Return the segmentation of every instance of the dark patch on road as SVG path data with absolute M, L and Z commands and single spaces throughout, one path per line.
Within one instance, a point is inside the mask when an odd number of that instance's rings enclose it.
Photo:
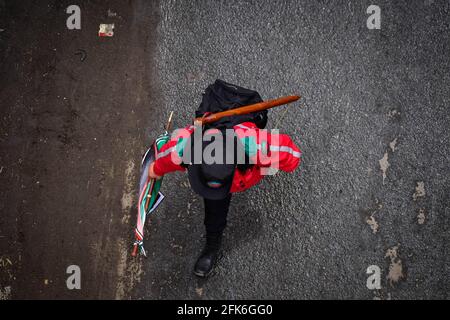
M 12 261 L 11 272 L 0 271 L 0 286 L 11 288 L 11 298 L 126 298 L 137 279 L 138 267 L 128 259 L 135 212 L 131 207 L 122 207 L 121 200 L 125 192 L 134 196 L 139 159 L 148 141 L 143 135 L 151 116 L 153 89 L 152 53 L 155 45 L 155 29 L 158 22 L 158 3 L 115 1 L 111 2 L 91 1 L 80 4 L 82 30 L 67 30 L 65 9 L 72 3 L 68 1 L 1 1 L 0 10 L 3 31 L 0 35 L 1 61 L 0 98 L 2 102 L 0 174 L 1 190 L 0 247 L 1 257 Z M 72 264 L 80 265 L 82 275 L 82 289 L 69 291 L 66 286 L 66 268 Z M 116 26 L 114 38 L 98 38 L 98 24 L 113 21 Z M 135 163 L 134 169 L 125 177 L 130 162 Z M 107 17 L 108 10 L 113 10 L 117 15 Z M 88 58 L 73 53 L 90 53 Z

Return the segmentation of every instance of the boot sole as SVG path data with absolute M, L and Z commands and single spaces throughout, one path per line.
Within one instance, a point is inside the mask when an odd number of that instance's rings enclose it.
M 194 269 L 193 274 L 201 278 L 205 278 L 209 276 L 214 270 L 218 263 L 223 257 L 223 253 L 221 252 L 220 252 L 210 271 L 209 272 L 205 274 L 197 272 Z
M 198 276 L 196 277 L 204 278 L 208 277 L 211 273 L 214 268 L 214 266 L 212 270 L 205 274 L 194 271 L 194 275 Z

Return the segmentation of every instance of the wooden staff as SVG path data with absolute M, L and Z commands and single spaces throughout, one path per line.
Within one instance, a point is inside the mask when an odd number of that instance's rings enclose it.
M 220 112 L 207 115 L 203 117 L 196 118 L 194 121 L 194 125 L 203 125 L 215 122 L 219 120 L 224 117 L 231 116 L 242 115 L 256 112 L 269 109 L 275 107 L 290 103 L 298 100 L 301 96 L 294 95 L 290 96 L 287 96 L 272 100 L 262 102 L 251 105 L 241 107 Z

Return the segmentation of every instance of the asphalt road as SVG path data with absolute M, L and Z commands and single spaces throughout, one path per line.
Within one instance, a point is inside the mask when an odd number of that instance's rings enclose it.
M 83 227 L 68 228 L 64 221 L 41 223 L 41 233 L 54 229 L 70 229 L 71 244 L 60 244 L 58 253 L 63 257 L 56 269 L 52 264 L 59 259 L 56 251 L 43 260 L 31 245 L 28 235 L 33 224 L 26 215 L 29 209 L 3 183 L 3 226 L 8 225 L 11 243 L 22 242 L 22 260 L 10 250 L 1 253 L 20 266 L 7 272 L 20 280 L 5 279 L 1 289 L 11 285 L 14 298 L 28 297 L 168 299 L 448 299 L 450 270 L 448 256 L 450 200 L 449 160 L 450 156 L 450 74 L 449 1 L 376 1 L 381 10 L 381 30 L 369 30 L 366 26 L 368 1 L 204 1 L 162 1 L 149 7 L 145 1 L 136 1 L 127 6 L 114 2 L 92 9 L 88 3 L 84 9 L 101 17 L 109 7 L 119 15 L 114 37 L 101 46 L 84 30 L 75 36 L 70 49 L 60 43 L 62 53 L 54 63 L 76 77 L 58 85 L 59 94 L 74 87 L 85 97 L 69 96 L 73 107 L 78 112 L 70 136 L 79 138 L 65 147 L 73 155 L 87 148 L 86 155 L 67 168 L 72 173 L 87 169 L 83 175 L 73 180 L 81 185 L 78 201 L 70 202 L 71 211 L 83 217 Z M 136 212 L 132 204 L 136 194 L 139 157 L 148 143 L 160 133 L 170 111 L 175 111 L 174 126 L 190 124 L 204 88 L 217 78 L 258 90 L 264 99 L 297 93 L 302 96 L 301 103 L 268 112 L 272 129 L 281 118 L 277 129 L 292 136 L 303 152 L 302 166 L 292 174 L 281 173 L 267 178 L 258 186 L 233 198 L 224 243 L 224 254 L 214 274 L 205 281 L 192 276 L 192 268 L 203 243 L 203 206 L 200 198 L 190 190 L 186 175 L 176 173 L 165 178 L 162 191 L 168 197 L 148 223 L 146 243 L 149 259 L 131 260 L 127 248 Z M 68 292 L 63 285 L 65 264 L 82 259 L 91 280 L 80 293 Z M 18 129 L 10 121 L 1 145 L 27 152 L 26 137 L 11 142 Z M 69 66 L 64 58 L 81 46 L 89 51 L 87 65 Z M 381 273 L 381 289 L 370 290 L 366 285 L 368 266 L 379 266 Z M 61 179 L 47 181 L 65 195 L 60 201 L 67 201 L 74 188 L 61 184 Z M 60 279 L 50 290 L 40 282 L 28 288 L 27 279 L 43 280 L 47 277 Z M 51 176 L 52 163 L 39 147 L 33 147 L 48 169 L 42 175 Z M 30 262 L 41 264 L 44 271 L 30 276 L 26 271 Z M 90 190 L 83 189 L 88 179 L 94 180 L 99 193 L 94 199 Z M 36 201 L 44 208 L 51 200 L 33 190 Z M 62 5 L 53 14 L 63 23 L 66 16 Z M 16 230 L 15 207 L 25 215 Z M 39 80 L 33 80 L 29 96 L 39 92 Z M 65 158 L 61 158 L 55 169 L 63 175 Z M 95 237 L 90 233 L 94 223 L 102 226 Z M 99 82 L 108 83 L 111 92 L 102 91 Z M 54 245 L 51 237 L 41 248 L 48 249 Z M 37 183 L 30 177 L 31 163 L 26 172 L 30 184 Z M 104 285 L 99 288 L 94 283 L 98 275 Z M 98 21 L 88 22 L 94 34 Z M 48 96 L 56 96 L 50 83 Z M 90 142 L 95 136 L 102 144 Z M 102 102 L 100 109 L 95 109 L 96 102 Z
M 167 110 L 159 120 L 163 121 L 169 110 L 175 110 L 175 123 L 181 126 L 189 122 L 205 87 L 217 78 L 258 90 L 265 99 L 296 93 L 302 95 L 302 103 L 290 107 L 278 129 L 293 136 L 303 151 L 303 162 L 299 171 L 267 178 L 261 185 L 234 198 L 225 243 L 225 255 L 215 275 L 206 282 L 196 282 L 190 272 L 200 247 L 202 202 L 186 186 L 186 176 L 176 174 L 165 181 L 164 189 L 169 199 L 153 221 L 148 247 L 153 253 L 145 264 L 146 278 L 137 287 L 135 297 L 154 298 L 339 298 L 444 298 L 449 290 L 449 274 L 447 257 L 449 200 L 449 114 L 450 78 L 448 2 L 418 1 L 377 1 L 382 10 L 382 30 L 368 30 L 366 25 L 368 1 L 199 1 L 191 2 L 161 1 L 156 65 L 162 105 Z M 379 265 L 382 273 L 382 290 L 369 291 L 366 286 L 366 269 L 371 265 Z M 398 247 L 397 256 L 401 260 L 402 270 L 397 282 L 388 280 L 390 261 L 385 254 L 392 247 Z M 424 181 L 425 196 L 413 200 L 416 184 Z M 389 165 L 384 180 L 379 161 L 386 153 Z M 270 112 L 271 128 L 282 114 L 281 109 Z M 425 224 L 419 225 L 417 217 L 421 208 L 425 210 Z M 371 215 L 378 225 L 375 234 L 367 222 Z M 394 152 L 389 146 L 395 140 Z

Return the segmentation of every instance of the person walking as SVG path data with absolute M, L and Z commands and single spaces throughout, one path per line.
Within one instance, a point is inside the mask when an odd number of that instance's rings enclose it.
M 171 138 L 161 149 L 149 169 L 149 178 L 158 179 L 171 172 L 178 171 L 187 171 L 190 184 L 193 190 L 204 199 L 206 240 L 204 248 L 194 266 L 194 274 L 200 277 L 207 277 L 213 269 L 219 257 L 223 233 L 227 223 L 227 217 L 233 193 L 245 191 L 259 183 L 265 175 L 271 174 L 275 170 L 281 170 L 287 172 L 292 172 L 299 166 L 301 159 L 301 151 L 288 135 L 270 132 L 264 129 L 267 122 L 267 109 L 256 113 L 226 117 L 214 123 L 203 126 L 189 125 L 182 129 L 175 130 Z M 227 83 L 221 80 L 218 80 L 207 88 L 203 97 L 202 103 L 196 113 L 198 117 L 255 103 L 262 102 L 261 98 L 257 92 Z

